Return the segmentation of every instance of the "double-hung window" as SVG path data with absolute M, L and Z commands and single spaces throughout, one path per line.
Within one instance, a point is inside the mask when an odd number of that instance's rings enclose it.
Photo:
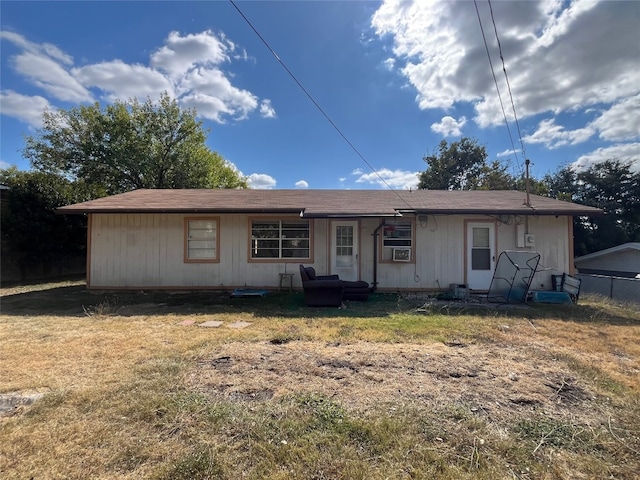
M 413 237 L 413 222 L 409 221 L 388 221 L 383 228 L 381 257 L 382 261 L 393 261 L 408 262 L 414 259 L 413 251 L 414 242 Z
M 219 217 L 186 217 L 185 222 L 184 261 L 188 263 L 205 262 L 219 262 Z
M 285 259 L 311 259 L 310 233 L 311 229 L 309 220 L 298 220 L 294 219 L 288 220 L 252 219 L 250 227 L 251 229 L 250 258 L 256 260 Z

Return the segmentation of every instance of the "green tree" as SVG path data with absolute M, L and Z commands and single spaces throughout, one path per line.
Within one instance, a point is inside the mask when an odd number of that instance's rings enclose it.
M 427 170 L 419 174 L 418 189 L 457 190 L 469 190 L 477 186 L 478 179 L 486 166 L 487 153 L 484 147 L 477 144 L 476 140 L 468 138 L 463 138 L 458 142 L 449 143 L 445 140 L 440 141 L 438 152 L 422 158 L 428 165 Z
M 614 159 L 592 165 L 586 170 L 578 172 L 569 167 L 564 167 L 554 174 L 545 176 L 545 182 L 548 186 L 550 196 L 564 200 L 568 200 L 594 207 L 602 208 L 605 212 L 604 216 L 574 218 L 574 248 L 576 256 L 587 254 L 624 243 L 640 241 L 640 172 L 632 172 L 632 161 L 625 162 Z
M 66 259 L 83 255 L 86 250 L 86 219 L 82 216 L 57 215 L 54 210 L 60 206 L 85 201 L 105 194 L 80 181 L 74 182 L 62 176 L 50 173 L 30 171 L 20 171 L 13 167 L 9 169 L 0 170 L 0 183 L 8 187 L 6 199 L 3 203 L 0 224 L 2 235 L 2 249 L 3 263 L 9 259 L 21 269 L 23 279 L 28 271 L 34 267 L 48 269 L 54 264 L 63 265 Z
M 477 140 L 465 137 L 459 141 L 449 144 L 445 139 L 440 142 L 437 152 L 423 158 L 429 168 L 419 174 L 418 189 L 459 190 L 505 190 L 518 189 L 519 180 L 508 172 L 509 165 L 495 160 L 487 164 L 487 153 L 485 147 L 478 145 Z
M 66 176 L 71 179 L 82 179 L 88 184 L 101 186 L 106 194 L 114 194 L 141 188 L 247 188 L 247 182 L 231 164 L 206 146 L 206 133 L 193 110 L 181 110 L 176 101 L 164 93 L 156 104 L 150 100 L 142 103 L 134 99 L 127 102 L 118 101 L 103 108 L 98 103 L 88 106 L 79 106 L 68 110 L 44 111 L 43 126 L 34 136 L 27 136 L 23 154 L 37 170 Z

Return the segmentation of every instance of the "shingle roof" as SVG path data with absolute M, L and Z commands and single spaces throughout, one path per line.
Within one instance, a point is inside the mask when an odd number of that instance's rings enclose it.
M 158 190 L 142 189 L 59 208 L 57 212 L 67 214 L 98 213 L 294 213 L 309 217 L 395 216 L 403 212 L 411 212 L 427 214 L 492 214 L 581 215 L 585 216 L 601 214 L 603 210 L 530 194 L 530 206 L 525 205 L 525 193 L 517 191 L 454 191 L 432 190 L 401 191 L 383 190 L 268 190 L 188 189 Z

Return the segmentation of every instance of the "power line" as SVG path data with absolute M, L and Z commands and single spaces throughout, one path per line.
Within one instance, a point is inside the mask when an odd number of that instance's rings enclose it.
M 481 32 L 492 74 L 497 93 L 504 119 L 508 134 L 512 147 L 515 156 L 521 171 L 522 171 L 522 167 L 521 163 L 518 159 L 517 151 L 510 129 L 503 101 L 502 100 L 500 91 L 495 72 L 491 58 L 489 49 L 481 19 L 477 3 L 477 0 L 474 0 L 474 3 Z
M 489 6 L 491 17 L 498 46 L 500 59 L 501 59 L 504 74 L 510 98 L 516 125 L 522 150 L 522 155 L 526 160 L 526 154 L 521 132 L 516 111 L 510 84 L 508 77 L 500 42 L 491 4 L 491 0 L 487 0 Z
M 324 117 L 345 141 L 356 154 L 386 186 L 396 194 L 400 200 L 410 208 L 412 208 L 386 181 L 372 166 L 335 123 L 309 92 L 291 71 L 284 62 L 277 54 L 266 40 L 258 31 L 251 22 L 244 14 L 237 5 L 234 0 L 229 0 L 230 2 L 241 16 L 267 48 L 278 62 L 284 69 Z

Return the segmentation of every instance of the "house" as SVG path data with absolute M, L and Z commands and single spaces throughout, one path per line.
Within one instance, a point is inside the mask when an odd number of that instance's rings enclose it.
M 633 278 L 640 274 L 640 242 L 631 242 L 575 258 L 575 265 L 580 274 L 587 274 Z
M 280 273 L 297 273 L 299 264 L 314 267 L 318 274 L 338 274 L 344 280 L 363 280 L 379 291 L 435 291 L 448 289 L 450 284 L 466 284 L 470 290 L 485 291 L 489 289 L 499 253 L 506 250 L 539 251 L 542 260 L 531 287 L 551 289 L 551 275 L 573 272 L 572 217 L 602 214 L 599 209 L 533 195 L 527 206 L 524 193 L 516 191 L 271 190 L 195 190 L 139 190 L 58 208 L 62 214 L 87 214 L 88 220 L 87 287 L 93 289 L 198 289 L 273 288 L 279 287 Z M 294 288 L 301 288 L 300 275 L 293 275 Z

